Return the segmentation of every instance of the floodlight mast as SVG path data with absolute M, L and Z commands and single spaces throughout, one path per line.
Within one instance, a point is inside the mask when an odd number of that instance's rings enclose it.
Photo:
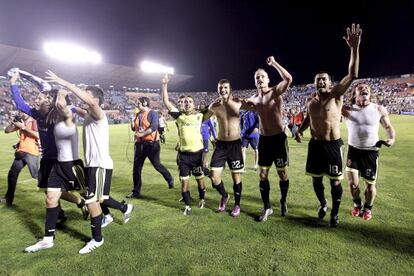
M 140 67 L 143 72 L 152 73 L 159 73 L 174 74 L 174 68 L 172 67 L 170 67 L 156 63 L 148 61 L 143 61 L 142 63 L 141 61 Z
M 97 52 L 72 43 L 60 42 L 45 42 L 43 45 L 44 52 L 49 56 L 66 62 L 77 63 L 92 63 L 96 64 L 101 63 L 102 59 L 101 55 Z

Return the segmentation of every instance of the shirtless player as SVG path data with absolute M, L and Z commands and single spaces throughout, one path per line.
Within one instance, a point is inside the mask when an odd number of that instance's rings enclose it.
M 234 195 L 235 197 L 235 204 L 232 210 L 231 214 L 234 218 L 240 215 L 240 202 L 242 190 L 241 173 L 244 169 L 244 163 L 241 149 L 240 130 L 240 118 L 239 120 L 240 109 L 251 109 L 244 100 L 233 96 L 230 81 L 226 79 L 219 80 L 217 91 L 220 97 L 219 100 L 211 104 L 206 118 L 212 114 L 216 115 L 219 130 L 217 136 L 217 140 L 216 147 L 212 156 L 210 165 L 212 173 L 212 177 L 213 187 L 219 192 L 222 197 L 218 208 L 218 212 L 224 212 L 229 198 L 229 196 L 225 190 L 221 177 L 222 171 L 226 161 L 232 173 Z
M 352 24 L 351 28 L 347 28 L 347 35 L 343 37 L 350 49 L 350 60 L 348 70 L 348 74 L 336 85 L 333 88 L 330 77 L 326 72 L 317 73 L 314 80 L 317 92 L 313 97 L 308 100 L 307 107 L 309 120 L 305 120 L 298 131 L 298 133 L 302 133 L 310 124 L 311 135 L 311 139 L 308 146 L 308 154 L 306 166 L 306 174 L 313 176 L 313 187 L 320 204 L 318 211 L 318 216 L 321 220 L 325 217 L 327 209 L 327 202 L 324 193 L 323 176 L 327 176 L 330 180 L 332 199 L 332 206 L 330 224 L 331 227 L 335 227 L 339 224 L 338 214 L 342 193 L 341 179 L 343 179 L 342 168 L 342 150 L 343 142 L 340 136 L 340 127 L 341 111 L 343 104 L 343 96 L 353 81 L 358 76 L 359 62 L 359 48 L 362 30 L 359 25 Z M 296 138 L 300 142 L 300 137 L 297 133 Z
M 260 121 L 260 133 L 258 150 L 259 152 L 260 181 L 259 186 L 264 207 L 258 221 L 266 221 L 273 212 L 269 198 L 270 184 L 268 178 L 270 168 L 274 162 L 280 179 L 279 185 L 281 193 L 280 206 L 280 212 L 283 217 L 288 213 L 286 199 L 289 186 L 289 180 L 287 172 L 288 158 L 287 137 L 284 131 L 284 127 L 282 119 L 282 94 L 285 93 L 292 82 L 292 77 L 272 56 L 267 59 L 267 64 L 277 70 L 283 80 L 277 85 L 273 87 L 269 87 L 269 79 L 268 75 L 264 69 L 258 69 L 255 73 L 255 84 L 257 88 L 257 94 L 251 97 L 248 102 L 252 105 L 259 115 Z

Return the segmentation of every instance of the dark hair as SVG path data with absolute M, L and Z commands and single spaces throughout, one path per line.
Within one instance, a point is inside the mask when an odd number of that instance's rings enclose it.
M 138 100 L 144 107 L 148 107 L 149 109 L 150 105 L 150 101 L 148 97 L 139 97 Z
M 323 74 L 329 75 L 328 76 L 331 81 L 332 79 L 329 73 L 323 70 L 318 71 L 315 75 L 316 78 L 316 75 Z
M 51 89 L 50 91 L 46 92 L 44 92 L 44 94 L 48 94 L 52 96 L 54 96 L 58 94 L 59 89 Z
M 231 84 L 229 80 L 224 78 L 225 79 L 220 79 L 218 83 L 218 84 L 222 85 L 220 84 L 228 83 L 230 88 L 230 92 L 232 92 L 232 88 Z
M 181 95 L 178 97 L 178 99 L 182 99 L 188 97 L 185 95 Z
M 84 89 L 87 91 L 91 91 L 93 97 L 99 99 L 99 105 L 102 105 L 104 101 L 104 93 L 102 89 L 96 86 L 88 86 Z
M 372 91 L 370 86 L 369 85 L 366 81 L 361 80 L 361 81 L 356 82 L 352 90 L 352 95 L 350 100 L 351 102 L 351 104 L 356 104 L 356 92 L 357 88 L 361 85 L 365 85 L 364 84 L 368 86 L 370 91 L 370 95 L 372 95 Z M 371 99 L 371 96 L 370 97 Z

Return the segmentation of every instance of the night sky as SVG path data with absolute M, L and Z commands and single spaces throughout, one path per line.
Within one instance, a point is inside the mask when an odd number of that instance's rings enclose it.
M 254 88 L 253 72 L 260 66 L 268 70 L 273 85 L 281 79 L 264 61 L 270 54 L 293 75 L 295 85 L 312 82 L 314 74 L 320 70 L 327 70 L 336 80 L 346 75 L 350 51 L 342 37 L 345 33 L 345 28 L 353 22 L 359 22 L 363 30 L 361 48 L 360 77 L 365 77 L 414 73 L 414 1 L 390 1 L 386 4 L 375 1 L 283 1 L 276 1 L 196 0 L 188 1 L 178 0 L 152 1 L 74 0 L 1 0 L 0 43 L 32 49 L 42 50 L 43 40 L 63 40 L 75 42 L 96 50 L 102 54 L 104 62 L 134 66 L 145 58 L 175 67 L 176 73 L 194 75 L 192 79 L 176 89 L 199 91 L 211 91 L 216 89 L 217 81 L 222 78 L 230 79 L 235 89 Z

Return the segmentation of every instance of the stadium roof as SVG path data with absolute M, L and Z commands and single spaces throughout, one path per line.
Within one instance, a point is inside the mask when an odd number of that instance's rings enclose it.
M 63 78 L 69 81 L 77 84 L 82 83 L 90 85 L 99 84 L 102 88 L 107 88 L 112 84 L 116 89 L 120 89 L 124 86 L 131 88 L 160 88 L 161 84 L 161 74 L 145 73 L 136 68 L 119 65 L 100 63 L 102 64 L 71 64 L 52 59 L 42 52 L 0 44 L 0 75 L 5 76 L 10 68 L 16 67 L 42 77 L 44 77 L 46 71 L 50 69 Z M 173 74 L 170 79 L 170 85 L 174 87 L 192 78 L 192 76 L 187 75 Z

